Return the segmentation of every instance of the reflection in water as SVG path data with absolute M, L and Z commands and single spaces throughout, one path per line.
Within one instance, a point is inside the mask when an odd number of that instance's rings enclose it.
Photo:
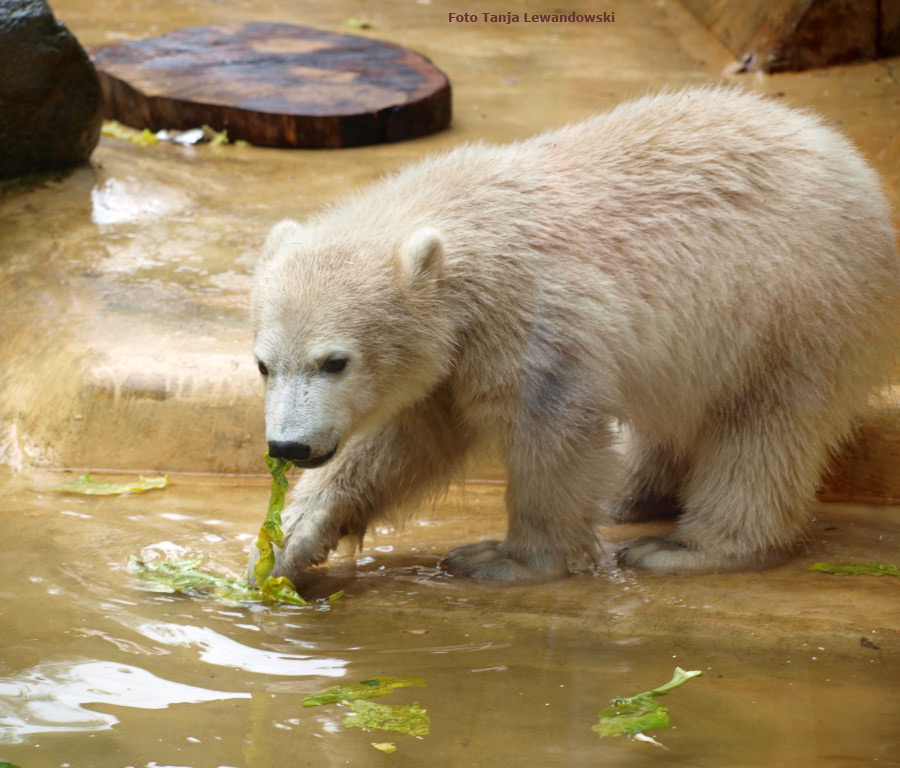
M 117 179 L 108 179 L 104 184 L 96 186 L 91 190 L 92 220 L 96 225 L 105 226 L 119 224 L 145 219 L 158 219 L 185 207 L 189 198 L 184 192 L 167 188 L 159 188 L 151 184 L 144 183 L 124 182 Z
M 222 635 L 210 628 L 184 625 L 156 621 L 140 624 L 135 629 L 151 640 L 171 646 L 196 647 L 200 649 L 200 659 L 210 664 L 256 673 L 286 676 L 315 676 L 340 677 L 344 675 L 347 662 L 341 659 L 279 653 L 252 648 Z
M 73 633 L 82 637 L 97 637 L 113 645 L 121 652 L 130 654 L 143 656 L 166 655 L 172 652 L 165 649 L 154 648 L 139 644 L 131 640 L 118 637 L 99 629 L 88 628 L 73 629 Z
M 51 732 L 105 730 L 119 722 L 115 716 L 82 708 L 85 703 L 108 704 L 145 709 L 163 709 L 175 703 L 193 703 L 236 698 L 250 698 L 250 693 L 216 691 L 164 680 L 138 667 L 102 661 L 47 663 L 15 676 L 0 678 L 0 742 L 19 743 L 28 735 Z

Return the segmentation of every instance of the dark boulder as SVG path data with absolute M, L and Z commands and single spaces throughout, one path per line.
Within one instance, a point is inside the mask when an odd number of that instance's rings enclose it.
M 97 144 L 103 116 L 103 97 L 97 73 L 87 54 L 67 28 L 55 18 L 45 0 L 0 0 L 0 177 L 7 178 L 68 167 L 86 161 Z

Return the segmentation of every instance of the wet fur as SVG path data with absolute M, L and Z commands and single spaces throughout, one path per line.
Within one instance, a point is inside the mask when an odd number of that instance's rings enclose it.
M 639 518 L 649 503 L 665 502 L 681 514 L 673 535 L 629 541 L 619 551 L 620 562 L 652 570 L 681 573 L 764 567 L 789 551 L 804 531 L 817 484 L 832 451 L 847 437 L 872 388 L 887 379 L 896 345 L 900 272 L 887 206 L 874 173 L 849 142 L 814 117 L 758 97 L 724 89 L 699 89 L 640 99 L 581 123 L 508 146 L 469 145 L 407 168 L 304 225 L 284 223 L 273 231 L 256 275 L 253 298 L 257 354 L 288 372 L 314 339 L 345 338 L 361 359 L 330 399 L 302 405 L 341 423 L 339 452 L 325 467 L 303 473 L 286 512 L 287 547 L 279 553 L 277 572 L 296 577 L 334 548 L 342 532 L 362 533 L 369 522 L 442 489 L 473 448 L 493 443 L 507 462 L 509 527 L 506 539 L 454 550 L 445 561 L 449 571 L 489 580 L 554 578 L 597 555 L 596 525 L 608 500 L 618 521 Z M 626 424 L 630 437 L 621 476 L 613 438 L 616 424 Z

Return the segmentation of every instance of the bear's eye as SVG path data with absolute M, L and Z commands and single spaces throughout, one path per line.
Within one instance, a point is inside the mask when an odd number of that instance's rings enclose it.
M 346 358 L 335 356 L 327 358 L 322 364 L 321 367 L 321 371 L 328 373 L 338 373 L 344 370 L 347 362 Z
M 258 368 L 260 373 L 264 376 L 268 376 L 269 371 L 266 365 L 262 361 L 258 361 Z

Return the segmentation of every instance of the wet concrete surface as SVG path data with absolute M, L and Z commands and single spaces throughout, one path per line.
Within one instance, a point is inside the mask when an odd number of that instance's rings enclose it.
M 30 766 L 223 765 L 383 765 L 370 741 L 397 740 L 396 765 L 576 765 L 793 766 L 900 765 L 896 692 L 900 679 L 900 578 L 835 578 L 803 570 L 816 559 L 900 562 L 900 507 L 821 504 L 810 537 L 795 559 L 764 573 L 669 579 L 615 568 L 609 559 L 592 572 L 548 585 L 494 589 L 446 577 L 435 568 L 439 556 L 454 545 L 503 534 L 502 484 L 471 482 L 398 531 L 382 531 L 355 557 L 335 557 L 303 587 L 314 597 L 345 587 L 348 598 L 328 612 L 225 608 L 206 602 L 148 594 L 123 568 L 130 552 L 159 557 L 201 556 L 215 569 L 238 574 L 264 510 L 266 487 L 261 479 L 176 475 L 170 490 L 124 499 L 63 499 L 48 492 L 61 476 L 44 468 L 81 467 L 197 473 L 258 473 L 263 446 L 262 393 L 251 354 L 247 311 L 250 270 L 268 227 L 285 216 L 300 218 L 400 165 L 469 140 L 508 141 L 591 114 L 653 89 L 720 81 L 731 56 L 676 3 L 666 0 L 623 2 L 608 26 L 450 25 L 448 12 L 498 10 L 486 3 L 413 2 L 253 3 L 58 0 L 53 8 L 87 47 L 215 22 L 282 21 L 341 31 L 348 16 L 372 21 L 370 33 L 431 56 L 453 82 L 455 118 L 451 130 L 410 143 L 336 151 L 286 151 L 234 146 L 146 147 L 103 138 L 90 166 L 43 184 L 6 189 L 0 208 L 0 460 L 17 472 L 2 471 L 0 511 L 11 553 L 0 562 L 3 638 L 0 642 L 0 759 Z M 815 72 L 731 80 L 816 110 L 846 130 L 881 172 L 896 212 L 900 210 L 900 86 L 896 60 Z M 422 673 L 431 687 L 417 696 L 433 714 L 434 736 L 423 740 L 345 731 L 333 714 L 302 712 L 297 700 L 342 678 Z M 632 742 L 599 742 L 589 729 L 609 699 L 664 683 L 675 664 L 706 671 L 669 702 L 677 728 L 661 737 L 671 752 Z M 77 677 L 99 674 L 88 662 L 106 663 L 107 693 L 88 700 L 113 702 L 57 709 L 61 697 L 76 701 Z M 123 679 L 152 673 L 166 709 L 141 709 Z M 21 703 L 47 680 L 45 712 L 23 711 Z M 611 542 L 654 530 L 648 526 L 608 529 Z M 552 2 L 517 2 L 520 11 L 553 11 Z M 167 683 L 219 692 L 206 697 Z
M 248 3 L 160 3 L 142 7 L 114 0 L 101 8 L 78 0 L 62 0 L 54 8 L 86 47 L 159 34 L 181 26 L 254 20 L 299 23 L 347 32 L 341 21 L 351 16 L 370 20 L 375 26 L 365 33 L 403 44 L 430 56 L 450 76 L 455 93 L 452 129 L 417 141 L 338 151 L 275 150 L 250 147 L 142 147 L 104 138 L 90 166 L 39 187 L 7 190 L 0 211 L 0 251 L 4 305 L 0 346 L 7 364 L 0 375 L 6 397 L 0 407 L 0 459 L 13 465 L 76 466 L 210 472 L 257 472 L 262 441 L 261 392 L 251 358 L 247 305 L 251 265 L 270 225 L 287 216 L 301 218 L 403 164 L 469 140 L 508 141 L 607 109 L 624 99 L 658 88 L 718 82 L 730 56 L 679 4 L 665 0 L 623 3 L 612 25 L 450 24 L 447 14 L 460 8 L 448 2 L 273 4 L 261 10 Z M 731 80 L 821 112 L 843 128 L 881 170 L 897 211 L 900 206 L 900 91 L 893 61 L 773 77 L 757 75 Z M 550 3 L 529 2 L 521 10 L 552 10 Z M 478 2 L 467 11 L 497 10 Z

